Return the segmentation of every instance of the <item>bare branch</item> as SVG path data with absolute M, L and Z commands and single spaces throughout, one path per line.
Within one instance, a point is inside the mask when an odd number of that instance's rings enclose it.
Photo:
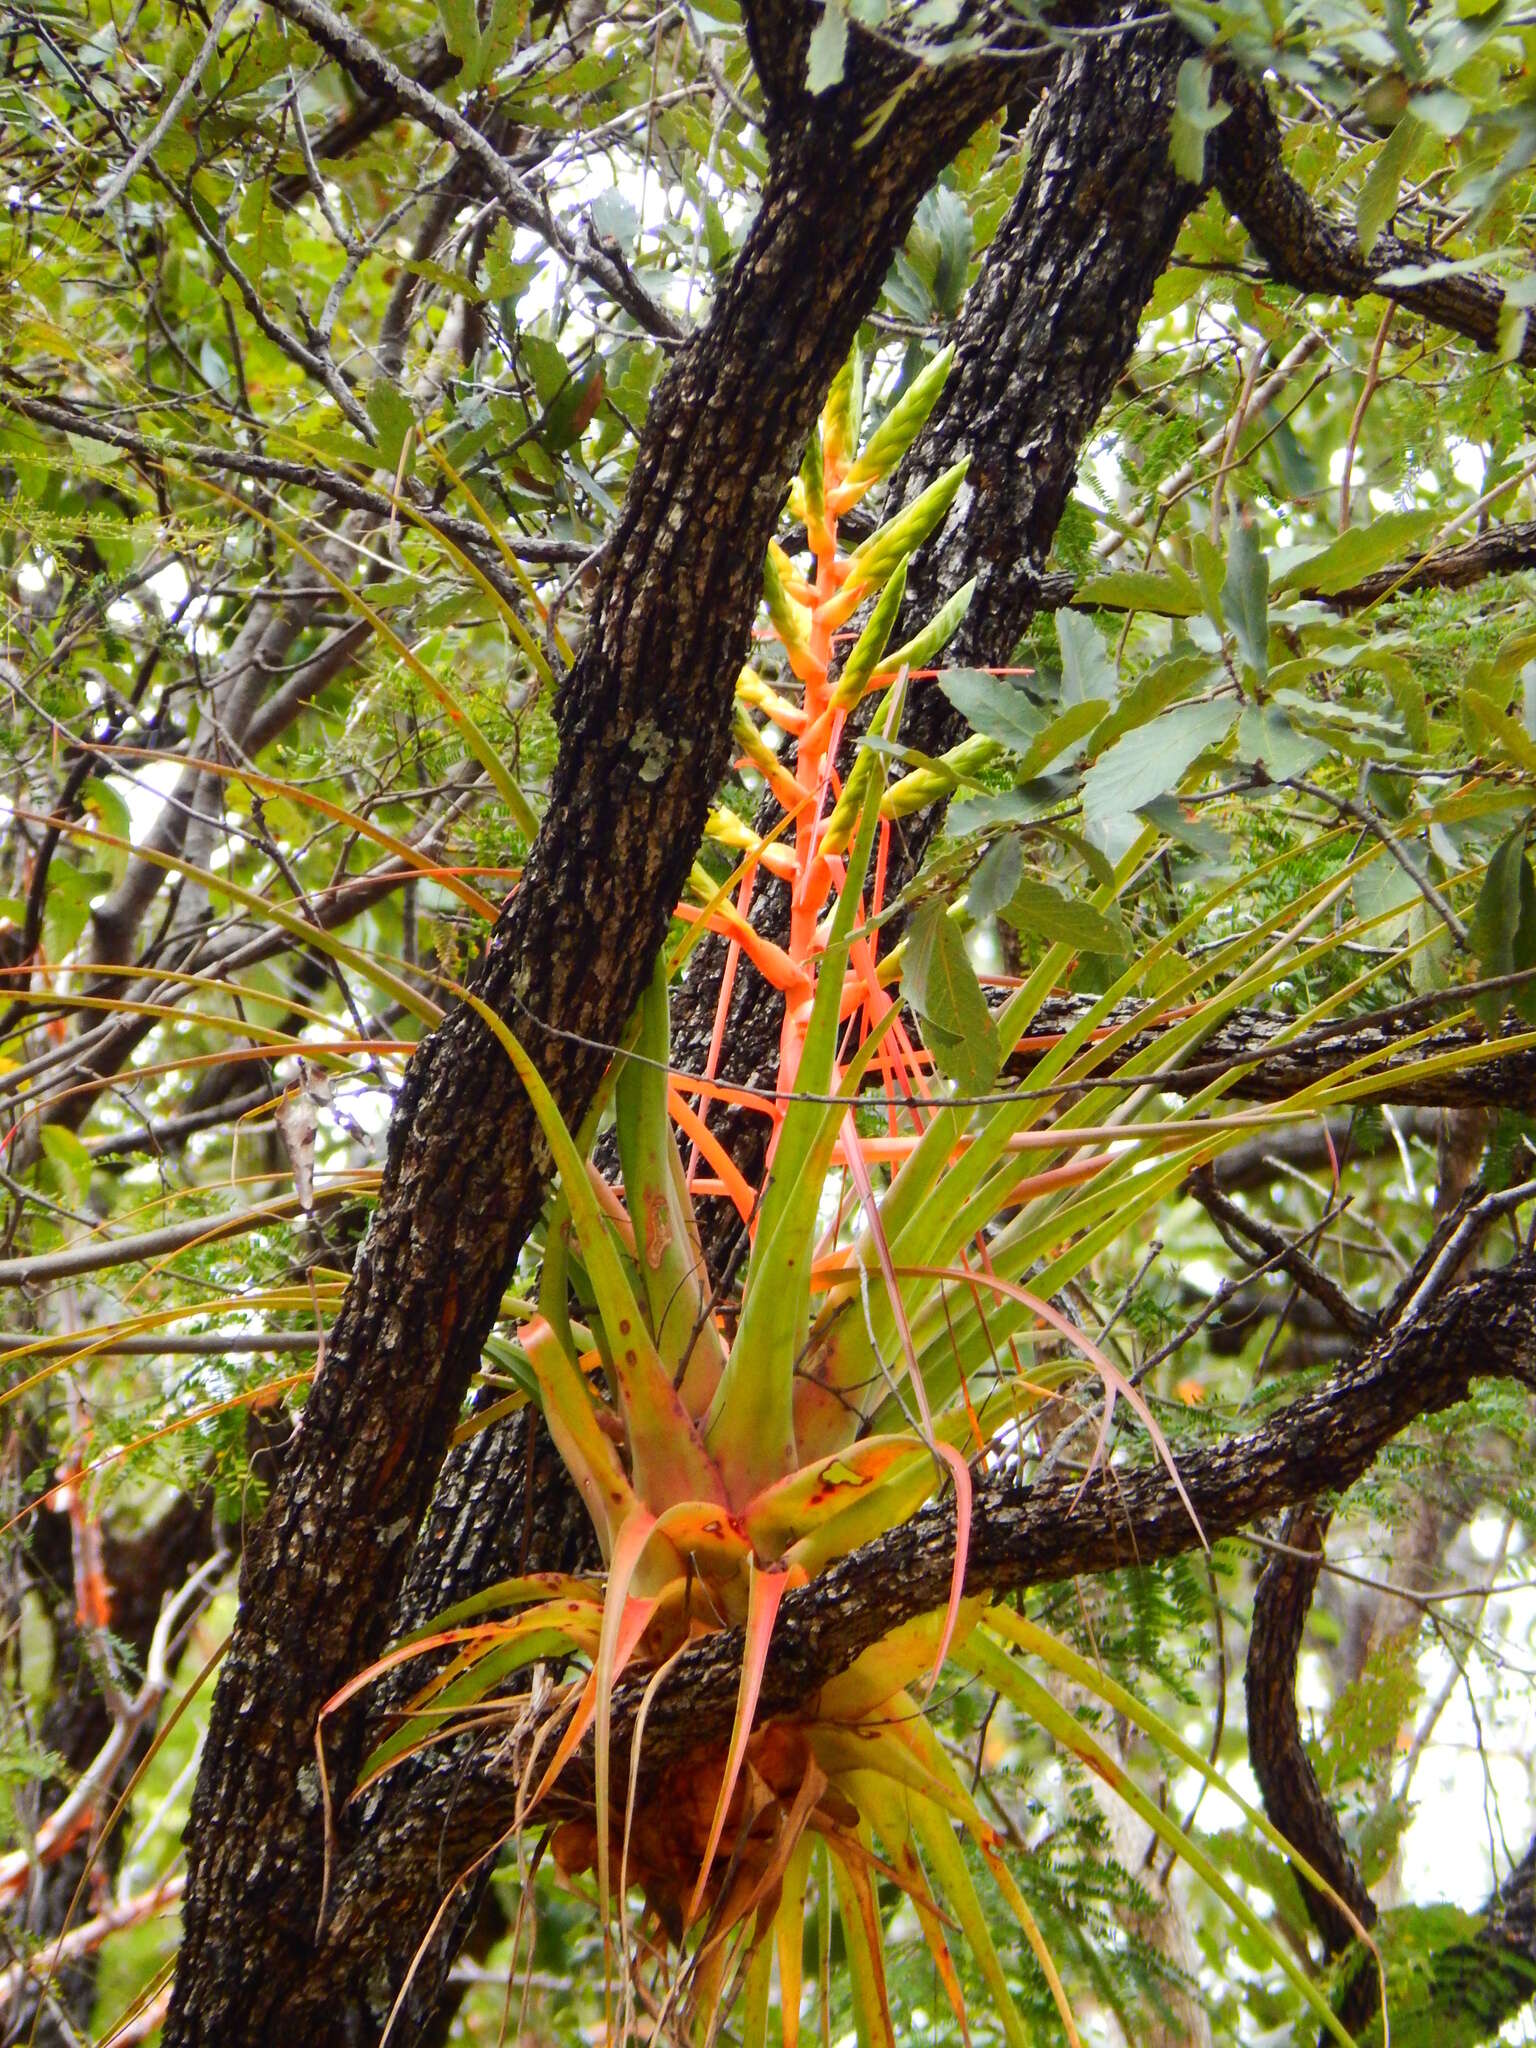
M 468 120 L 393 64 L 369 40 L 321 0 L 272 0 L 273 7 L 304 32 L 370 94 L 379 99 L 388 98 L 461 154 L 473 160 L 512 221 L 533 231 L 604 291 L 648 333 L 661 340 L 680 344 L 686 330 L 641 288 L 625 265 L 616 261 L 589 238 L 574 238 L 557 220 L 549 206 Z
M 209 444 L 172 443 L 132 431 L 114 420 L 11 388 L 0 394 L 0 403 L 36 423 L 67 433 L 85 436 L 124 450 L 157 467 L 163 465 L 192 474 L 220 471 L 311 491 L 349 509 L 369 513 L 383 525 L 402 514 L 424 530 L 446 536 L 474 558 L 485 577 L 510 601 L 522 601 L 519 587 L 490 556 L 485 528 L 477 521 L 437 510 L 398 506 L 390 496 L 325 467 Z M 513 531 L 503 535 L 510 549 L 526 562 L 565 566 L 592 561 L 595 549 L 589 543 L 522 536 Z
M 1291 1844 L 1326 1878 L 1362 1925 L 1372 1926 L 1377 1910 L 1356 1868 L 1337 1821 L 1320 1788 L 1302 1742 L 1296 1699 L 1297 1664 L 1304 1626 L 1323 1563 L 1323 1545 L 1330 1517 L 1306 1502 L 1292 1511 L 1280 1531 L 1284 1547 L 1274 1551 L 1260 1576 L 1254 1599 L 1249 1658 L 1245 1676 L 1249 1754 L 1269 1818 Z M 1355 1928 L 1334 1900 L 1304 1881 L 1302 1894 L 1330 1955 L 1341 1953 L 1355 1942 Z

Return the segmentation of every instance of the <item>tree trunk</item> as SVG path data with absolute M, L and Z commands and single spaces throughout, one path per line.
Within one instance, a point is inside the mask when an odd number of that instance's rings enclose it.
M 707 804 L 725 764 L 734 684 L 759 594 L 762 555 L 816 411 L 923 193 L 999 92 L 989 67 L 967 62 L 922 71 L 872 138 L 863 131 L 909 68 L 856 38 L 843 87 L 784 115 L 760 212 L 707 326 L 684 351 L 656 393 L 582 653 L 558 703 L 561 747 L 548 810 L 519 889 L 492 936 L 476 988 L 524 1038 L 569 1122 L 579 1121 L 640 991 L 698 843 Z M 548 1163 L 531 1108 L 492 1036 L 468 1008 L 455 1011 L 414 1055 L 392 1121 L 385 1183 L 319 1375 L 268 1510 L 244 1555 L 240 1615 L 215 1700 L 191 1821 L 184 1939 L 166 2034 L 167 2043 L 353 2042 L 376 2035 L 394 1994 L 388 1982 L 321 1986 L 312 1974 L 326 1848 L 314 1729 L 324 1701 L 382 1648 L 410 1547 L 507 1279 L 542 1200 Z M 356 1717 L 330 1725 L 325 1760 L 329 1794 L 341 1810 L 360 1750 Z

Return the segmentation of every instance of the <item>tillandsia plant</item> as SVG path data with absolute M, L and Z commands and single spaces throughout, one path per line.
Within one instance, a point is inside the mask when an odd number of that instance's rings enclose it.
M 1073 2040 L 1060 1912 L 989 1818 L 926 1708 L 937 1678 L 997 1695 L 1030 1730 L 1103 1780 L 1213 1895 L 1335 2038 L 1344 2032 L 1314 1979 L 1244 1894 L 1240 1849 L 1176 1824 L 1078 1715 L 1088 1699 L 1149 1739 L 1167 1763 L 1231 1790 L 1154 1708 L 1027 1615 L 964 1593 L 973 1472 L 1151 1454 L 1178 1472 L 1125 1349 L 1083 1306 L 1129 1244 L 1229 1140 L 1371 1096 L 1385 1061 L 1404 1076 L 1402 1039 L 1259 1112 L 1224 1113 L 1231 1066 L 1172 1110 L 1163 1084 L 1282 971 L 1299 996 L 1276 1041 L 1306 1033 L 1442 943 L 1438 921 L 1410 918 L 1407 944 L 1368 945 L 1403 925 L 1401 900 L 1361 886 L 1394 863 L 1387 847 L 1323 827 L 1299 881 L 1287 846 L 1173 907 L 1134 962 L 1126 927 L 1164 861 L 1168 792 L 1212 762 L 1235 725 L 1239 759 L 1312 743 L 1274 706 L 1243 708 L 1232 662 L 1177 646 L 1121 693 L 1088 620 L 1059 620 L 1060 650 L 1092 684 L 1064 709 L 1008 672 L 938 669 L 970 591 L 895 646 L 909 566 L 965 482 L 961 464 L 845 555 L 838 525 L 889 476 L 941 391 L 948 355 L 927 366 L 866 437 L 857 357 L 837 379 L 790 500 L 804 553 L 772 549 L 764 570 L 763 658 L 738 678 L 738 759 L 775 793 L 785 821 L 767 837 L 722 807 L 709 833 L 740 865 L 723 886 L 700 866 L 602 1096 L 573 1134 L 513 1032 L 479 1005 L 534 1102 L 558 1168 L 534 1299 L 507 1298 L 486 1358 L 519 1389 L 463 1425 L 472 1430 L 532 1398 L 586 1501 L 603 1558 L 600 1574 L 502 1582 L 398 1642 L 382 1663 L 433 1674 L 388 1720 L 364 1782 L 472 1721 L 540 1708 L 521 1819 L 550 1818 L 552 1860 L 619 1932 L 624 1998 L 659 2038 L 703 2038 L 726 2011 L 749 2041 L 798 2038 L 808 1955 L 833 1953 L 863 2041 L 894 2041 L 901 1985 L 887 1950 L 920 1938 L 963 2032 L 967 1986 L 1012 2041 L 1053 2004 Z M 243 1223 L 373 1194 L 378 1174 L 305 1162 L 328 1067 L 409 1053 L 409 1040 L 345 1034 L 321 1006 L 251 980 L 172 969 L 147 990 L 101 966 L 74 1006 L 118 1021 L 198 1019 L 217 1041 L 306 1062 L 282 1112 L 294 1191 L 244 1211 Z M 877 1642 L 794 1716 L 759 1719 L 760 1687 L 783 1598 L 947 1488 L 958 1510 L 948 1603 Z M 456 983 L 319 926 L 256 841 L 245 867 L 145 850 L 183 885 L 302 942 L 402 1016 L 430 1026 Z M 46 1337 L 15 1348 L 12 1402 L 117 1344 L 150 1345 L 213 1313 L 318 1320 L 340 1301 L 343 1274 L 312 1265 L 305 1277 L 161 1299 L 136 1287 L 64 1355 Z M 628 1792 L 615 1783 L 611 1695 L 623 1678 L 655 1686 L 690 1641 L 731 1628 L 744 1644 L 734 1732 L 654 1766 L 632 1735 Z M 466 921 L 496 917 L 478 883 L 512 868 L 456 863 L 317 790 L 199 756 L 193 765 L 258 802 L 340 829 L 384 865 L 439 887 Z M 308 1368 L 213 1397 L 104 1449 L 87 1412 L 52 1492 L 88 1561 L 102 1488 L 123 1465 L 308 1382 Z M 532 829 L 527 802 L 472 708 L 363 596 L 276 520 L 257 514 L 366 624 L 382 656 L 440 706 L 513 820 Z M 1217 649 L 1234 612 L 1245 622 L 1244 676 L 1267 642 L 1266 597 L 1245 528 L 1234 530 L 1228 580 L 1133 579 L 1134 600 L 1186 618 L 1201 601 Z M 775 1085 L 757 1095 L 715 1079 L 732 982 L 741 954 L 785 997 Z M 703 930 L 727 943 L 712 1049 L 700 1075 L 673 1071 L 668 986 Z M 1518 838 L 1489 860 L 1471 934 L 1492 968 L 1524 947 Z M 946 851 L 896 904 L 888 893 L 894 821 L 962 789 Z M 1039 925 L 1026 972 L 984 999 L 967 936 L 1001 901 Z M 978 728 L 938 761 L 903 749 L 903 706 L 938 687 Z M 750 1245 L 738 1292 L 716 1290 L 701 1249 L 697 1199 L 733 1203 Z M 559 636 L 524 577 L 499 590 L 463 558 L 482 599 L 525 652 Z M 772 1126 L 766 1171 L 749 1182 L 709 1120 L 728 1101 Z M 1084 882 L 1074 902 L 1020 875 L 1031 832 L 1068 847 Z M 80 1084 L 70 1081 L 0 1137 L 67 1163 L 68 1143 L 38 1116 Z M 791 917 L 778 946 L 748 921 L 763 870 L 788 888 Z M 1404 831 L 1478 817 L 1476 791 L 1428 796 Z M 589 1740 L 595 1793 L 588 1809 L 549 1796 Z M 43 1857 L 68 1847 L 87 1810 L 69 1797 L 37 1832 Z M 587 1156 L 605 1119 L 616 1141 L 620 1186 L 609 1186 Z M 1323 1893 L 1329 1885 L 1246 1806 L 1244 1819 Z M 59 819 L 60 835 L 127 855 L 120 833 Z M 0 1897 L 21 1896 L 31 1865 L 22 1849 L 0 1860 Z M 1045 1002 L 1067 981 L 1094 992 L 1063 1025 Z M 45 1010 L 68 967 L 47 968 L 19 1001 Z M 90 1573 L 80 1585 L 82 1621 L 107 1626 Z M 377 1661 L 334 1695 L 332 1711 L 372 1685 Z M 873 711 L 845 778 L 848 723 Z M 492 532 L 461 473 L 438 456 L 451 483 Z M 1442 1068 L 1487 1056 L 1471 1044 L 1433 1059 Z M 1481 867 L 1446 883 L 1463 900 Z M 1020 786 L 998 787 L 1007 752 Z
M 625 1942 L 631 1970 L 647 1969 L 651 2027 L 702 2040 L 739 2000 L 745 2040 L 798 2039 L 807 1911 L 838 1917 L 861 2041 L 895 2040 L 883 1955 L 887 1887 L 913 1911 L 962 2031 L 967 2025 L 956 1933 L 1009 2041 L 1030 2039 L 956 1826 L 987 1868 L 1043 1971 L 1068 2040 L 1078 2036 L 1058 1970 L 991 1827 L 924 1714 L 923 1701 L 945 1662 L 984 1680 L 1106 1778 L 1209 1880 L 1335 2034 L 1347 2039 L 1323 1998 L 1200 1847 L 1141 1794 L 1018 1653 L 1094 1693 L 1208 1777 L 1211 1767 L 1150 1711 L 1021 1616 L 963 1597 L 973 1461 L 1014 1457 L 1029 1415 L 1087 1373 L 1101 1389 L 1092 1464 L 1104 1456 L 1119 1403 L 1133 1410 L 1171 1471 L 1172 1457 L 1144 1396 L 1058 1302 L 1073 1276 L 1253 1117 L 1212 1117 L 1216 1086 L 1173 1122 L 1123 1059 L 1112 1087 L 1093 1075 L 1132 1035 L 1110 1019 L 1118 997 L 1155 976 L 1160 1063 L 1186 1056 L 1338 893 L 1324 889 L 1183 973 L 1173 933 L 1046 1052 L 1030 1092 L 985 1092 L 1072 956 L 1057 944 L 985 1025 L 965 1064 L 975 1092 L 957 1096 L 910 1033 L 892 990 L 921 936 L 881 954 L 891 817 L 945 792 L 978 755 L 885 782 L 907 688 L 923 686 L 966 609 L 968 589 L 901 646 L 890 647 L 911 557 L 942 519 L 965 475 L 959 464 L 845 556 L 837 523 L 897 462 L 943 388 L 947 353 L 916 378 L 862 447 L 859 358 L 836 380 L 791 499 L 811 561 L 806 574 L 776 545 L 765 568 L 765 612 L 789 674 L 742 673 L 736 714 L 739 749 L 783 804 L 786 830 L 770 840 L 721 813 L 713 836 L 743 855 L 735 904 L 701 874 L 596 1108 L 573 1135 L 513 1031 L 471 996 L 533 1099 L 559 1175 L 544 1234 L 538 1302 L 509 1351 L 588 1507 L 603 1556 L 601 1576 L 512 1580 L 441 1616 L 387 1661 L 449 1652 L 373 1754 L 365 1783 L 455 1725 L 531 1664 L 579 1660 L 553 1732 L 530 1766 L 521 1819 L 530 1819 L 589 1734 L 596 1758 L 593 1811 L 555 1828 L 553 1858 L 572 1881 L 592 1871 L 604 1925 L 638 1887 L 654 1926 Z M 783 1596 L 900 1520 L 946 1484 L 958 1497 L 951 1594 L 945 1611 L 898 1629 L 824 1686 L 805 1714 L 758 1724 L 756 1701 Z M 670 1068 L 668 977 L 704 927 L 744 949 L 785 998 L 777 1087 L 757 1097 Z M 740 1628 L 744 1655 L 731 1740 L 633 1780 L 626 1804 L 612 1785 L 611 1700 L 621 1676 L 659 1673 L 692 1638 Z M 751 1240 L 738 1300 L 723 1303 L 706 1268 L 694 1198 L 731 1200 Z M 741 1101 L 773 1122 L 764 1184 L 751 1187 L 708 1126 L 710 1103 Z M 923 984 L 975 982 L 958 919 L 946 914 L 921 935 Z M 758 936 L 744 917 L 759 867 L 788 885 L 792 914 L 782 948 Z M 848 716 L 870 695 L 880 704 L 845 782 L 836 768 Z M 623 1196 L 599 1177 L 586 1152 L 611 1108 Z M 1103 911 L 1156 845 L 1146 827 L 1096 897 Z M 870 599 L 869 619 L 839 660 L 838 630 Z

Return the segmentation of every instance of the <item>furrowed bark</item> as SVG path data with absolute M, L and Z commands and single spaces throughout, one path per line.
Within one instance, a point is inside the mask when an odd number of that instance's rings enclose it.
M 578 1121 L 639 993 L 696 847 L 706 805 L 725 762 L 734 682 L 758 596 L 762 553 L 815 412 L 925 188 L 980 118 L 997 90 L 983 67 L 964 63 L 925 73 L 874 138 L 859 146 L 870 111 L 891 93 L 890 60 L 863 53 L 844 87 L 817 102 L 816 119 L 782 139 L 755 224 L 706 329 L 680 357 L 655 397 L 582 652 L 558 706 L 561 746 L 547 813 L 519 889 L 491 939 L 476 986 L 524 1038 L 569 1122 Z M 497 1044 L 473 1012 L 462 1008 L 424 1042 L 410 1066 L 394 1116 L 383 1192 L 294 1445 L 243 1564 L 241 1614 L 216 1698 L 192 1817 L 184 1940 L 165 2040 L 228 2047 L 289 2037 L 294 1998 L 311 2010 L 324 1843 L 314 1732 L 320 1706 L 382 1646 L 409 1548 L 512 1264 L 541 1203 L 548 1162 L 531 1109 Z M 364 2040 L 382 2024 L 393 1985 L 342 1986 L 302 2029 L 307 2042 Z M 325 1757 L 332 1796 L 344 1799 L 358 1752 L 357 1730 L 340 1723 Z
M 1296 1695 L 1297 1666 L 1304 1627 L 1323 1564 L 1323 1545 L 1330 1517 L 1307 1502 L 1288 1515 L 1279 1532 L 1288 1550 L 1274 1553 L 1261 1573 L 1254 1599 L 1249 1658 L 1245 1675 L 1249 1755 L 1270 1821 L 1331 1885 L 1358 1922 L 1369 1929 L 1378 1912 L 1355 1866 L 1337 1820 L 1321 1790 L 1302 1742 Z M 1348 1948 L 1356 1938 L 1354 1926 L 1337 1901 L 1303 1881 L 1300 1889 L 1330 1957 Z

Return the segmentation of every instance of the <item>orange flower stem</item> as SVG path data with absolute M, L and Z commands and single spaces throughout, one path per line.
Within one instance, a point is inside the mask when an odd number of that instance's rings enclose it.
M 740 941 L 733 936 L 728 945 L 706 1061 L 705 1075 L 712 1080 L 716 1073 L 741 953 Z M 748 861 L 738 893 L 736 910 L 743 923 L 748 922 L 756 875 L 756 862 Z M 691 1151 L 686 1178 L 691 1185 L 698 1166 L 700 1148 L 696 1142 Z

